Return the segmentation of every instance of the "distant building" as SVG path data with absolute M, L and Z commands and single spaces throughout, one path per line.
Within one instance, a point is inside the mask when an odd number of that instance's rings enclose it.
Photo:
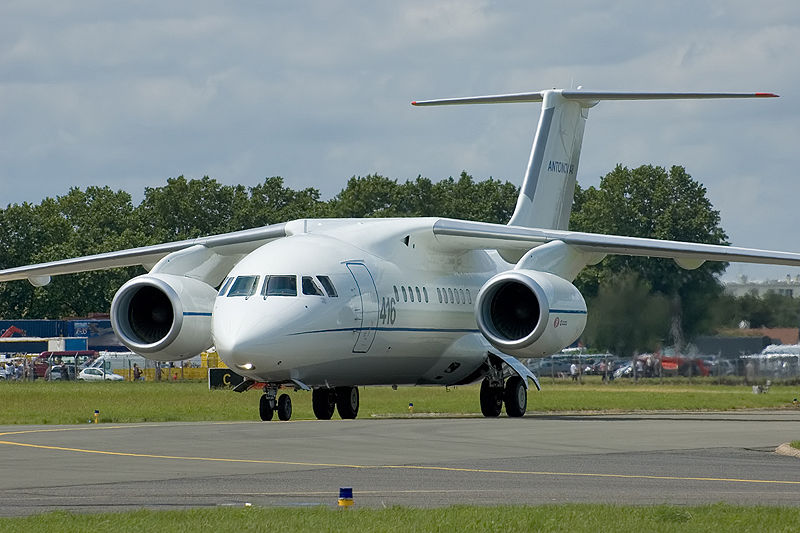
M 769 293 L 773 293 L 788 296 L 795 298 L 800 298 L 800 274 L 793 278 L 788 274 L 785 279 L 779 280 L 749 280 L 744 274 L 737 281 L 725 282 L 725 291 L 733 296 L 740 297 L 750 294 L 758 297 L 762 297 Z

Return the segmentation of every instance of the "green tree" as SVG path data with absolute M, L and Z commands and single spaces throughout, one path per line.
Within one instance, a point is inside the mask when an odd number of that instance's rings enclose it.
M 669 302 L 664 295 L 652 292 L 650 285 L 635 272 L 627 271 L 612 275 L 599 289 L 598 294 L 590 301 L 591 311 L 588 316 L 584 337 L 592 347 L 609 351 L 622 356 L 631 356 L 637 351 L 655 351 L 667 336 L 669 329 Z
M 577 190 L 570 226 L 572 230 L 713 244 L 727 244 L 725 234 L 720 225 L 720 216 L 706 196 L 706 189 L 689 175 L 682 166 L 673 166 L 668 171 L 662 167 L 647 165 L 632 169 L 618 165 L 614 170 L 601 179 L 600 187 Z M 600 287 L 618 273 L 635 272 L 656 292 L 663 294 L 669 299 L 672 319 L 674 323 L 672 341 L 680 344 L 684 336 L 691 337 L 710 328 L 712 319 L 707 302 L 720 294 L 721 286 L 716 276 L 727 266 L 718 262 L 709 262 L 694 270 L 681 269 L 673 260 L 626 256 L 610 256 L 599 264 L 585 269 L 575 283 L 589 299 L 598 294 Z
M 4 267 L 37 263 L 140 246 L 145 238 L 142 230 L 137 226 L 130 195 L 122 191 L 114 191 L 107 187 L 89 187 L 85 190 L 72 187 L 66 195 L 44 199 L 37 207 L 27 204 L 7 206 L 0 216 L 0 249 Z M 119 269 L 58 276 L 54 277 L 50 285 L 43 288 L 35 288 L 25 281 L 0 284 L 0 314 L 7 317 L 38 318 L 84 315 L 92 311 L 105 310 L 119 285 L 141 270 L 137 269 Z
M 378 175 L 369 175 L 365 177 L 352 177 L 345 188 L 330 202 L 330 216 L 343 217 L 388 217 L 411 216 L 436 216 L 506 224 L 510 218 L 516 204 L 518 189 L 515 185 L 490 178 L 476 183 L 466 172 L 462 172 L 457 180 L 451 177 L 434 183 L 429 179 L 421 176 L 401 184 L 394 180 Z

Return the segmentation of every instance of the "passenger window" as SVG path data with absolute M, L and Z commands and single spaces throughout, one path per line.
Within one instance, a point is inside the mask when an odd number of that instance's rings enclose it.
M 396 285 L 394 285 L 393 288 L 396 302 L 399 302 L 400 300 L 398 289 Z
M 422 302 L 421 293 L 419 287 L 415 287 L 417 297 L 417 301 L 421 303 Z
M 443 304 L 442 292 L 440 288 L 437 288 L 437 292 L 440 305 L 442 302 Z
M 427 291 L 425 287 L 422 288 L 425 300 L 425 303 L 429 303 L 428 295 Z
M 466 304 L 467 302 L 466 298 L 465 297 L 464 291 L 463 289 L 459 289 L 461 300 L 462 303 Z
M 447 291 L 446 289 L 442 289 L 442 291 L 444 295 L 444 303 L 447 304 L 449 303 Z
M 466 293 L 467 299 L 469 304 L 472 304 L 472 301 L 470 291 L 469 289 L 466 289 Z
M 311 276 L 303 276 L 301 281 L 302 285 L 302 294 L 307 295 L 324 296 L 321 290 L 316 284 Z
M 460 304 L 461 302 L 460 298 L 459 291 L 458 289 L 455 289 L 455 300 L 457 304 Z
M 414 302 L 414 294 L 412 289 L 411 286 L 408 286 L 408 290 L 409 298 L 411 302 Z
M 261 294 L 265 297 L 270 296 L 297 296 L 296 276 L 292 275 L 276 275 L 268 277 Z
M 451 288 L 448 288 L 447 291 L 448 291 L 449 299 L 451 303 L 455 303 L 455 298 L 454 300 L 453 292 Z
M 338 294 L 332 282 L 328 276 L 324 276 L 320 275 L 321 276 L 316 276 L 323 286 L 329 297 L 338 297 Z
M 246 297 L 250 296 L 255 293 L 260 277 L 258 276 L 238 276 L 232 284 L 230 290 L 227 295 L 229 297 L 245 296 Z
M 232 277 L 227 277 L 224 281 L 219 290 L 218 294 L 219 296 L 223 296 L 227 290 L 230 284 L 233 279 Z
M 406 288 L 403 286 L 401 286 L 401 288 L 403 296 L 403 301 L 406 302 L 407 302 L 407 297 Z

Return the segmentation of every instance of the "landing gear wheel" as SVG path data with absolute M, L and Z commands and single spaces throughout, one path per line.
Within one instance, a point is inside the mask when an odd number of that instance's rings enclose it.
M 260 417 L 262 421 L 271 421 L 273 418 L 275 406 L 274 400 L 269 398 L 265 393 L 260 397 L 259 410 Z
M 353 386 L 354 387 L 336 387 L 336 404 L 339 414 L 342 419 L 355 419 L 357 416 L 359 408 L 359 395 L 358 388 Z
M 481 412 L 486 417 L 498 417 L 501 413 L 503 401 L 503 389 L 499 387 L 493 387 L 488 379 L 484 379 L 481 384 L 480 393 Z
M 506 412 L 509 417 L 521 417 L 525 414 L 527 406 L 527 391 L 523 379 L 518 376 L 511 376 L 506 382 L 504 393 L 504 401 L 506 408 Z
M 282 421 L 287 421 L 291 418 L 292 410 L 292 404 L 290 396 L 287 394 L 281 394 L 278 399 L 277 408 L 278 418 Z
M 317 419 L 322 420 L 330 420 L 332 417 L 336 408 L 336 395 L 333 389 L 320 388 L 318 389 L 314 389 L 312 393 L 312 409 Z

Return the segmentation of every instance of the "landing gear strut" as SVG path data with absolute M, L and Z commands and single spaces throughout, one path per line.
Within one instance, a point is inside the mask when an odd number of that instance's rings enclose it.
M 276 397 L 277 390 L 273 388 L 265 388 L 264 393 L 261 397 L 259 405 L 259 414 L 262 421 L 271 421 L 273 418 L 276 405 L 275 397 Z

